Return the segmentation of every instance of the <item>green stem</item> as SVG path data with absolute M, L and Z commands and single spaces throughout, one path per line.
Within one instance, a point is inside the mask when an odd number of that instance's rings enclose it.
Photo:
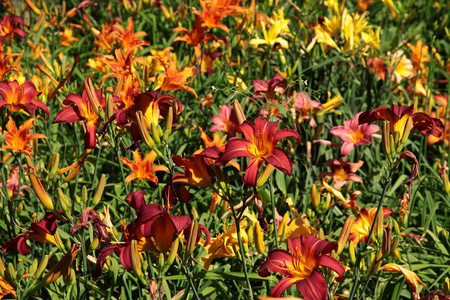
M 247 268 L 245 260 L 245 255 L 243 246 L 242 241 L 240 229 L 240 219 L 237 218 L 236 213 L 232 204 L 230 203 L 229 203 L 232 210 L 232 212 L 233 218 L 235 222 L 236 230 L 239 246 L 239 250 L 242 262 L 242 264 L 246 281 L 249 291 L 249 295 L 250 299 L 253 299 L 253 293 L 252 288 L 248 274 Z
M 276 218 L 275 201 L 273 193 L 273 177 L 271 177 L 270 182 L 270 194 L 272 209 L 272 214 L 274 230 L 275 245 L 276 249 L 279 249 L 278 236 L 278 232 Z
M 193 282 L 191 274 L 188 268 L 183 266 L 182 268 L 183 272 L 189 283 L 189 286 L 187 290 L 186 293 L 189 291 L 189 287 L 191 288 L 193 292 L 196 299 L 199 300 L 200 298 Z

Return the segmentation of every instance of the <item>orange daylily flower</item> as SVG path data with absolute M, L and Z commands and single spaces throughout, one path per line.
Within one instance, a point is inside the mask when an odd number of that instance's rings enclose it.
M 172 158 L 174 163 L 184 169 L 184 173 L 178 173 L 173 176 L 173 183 L 191 186 L 212 187 L 213 185 L 211 180 L 212 174 L 211 170 L 205 156 L 201 155 L 193 155 L 187 159 L 181 157 L 175 154 Z
M 102 27 L 100 31 L 94 28 L 91 28 L 91 30 L 97 38 L 98 40 L 93 42 L 95 45 L 106 51 L 110 53 L 112 49 L 112 46 L 115 42 L 117 28 L 113 27 L 119 20 L 120 22 L 120 18 L 114 18 L 114 19 L 108 22 L 102 24 Z
M 134 161 L 129 160 L 128 158 L 122 157 L 121 158 L 122 163 L 132 170 L 133 173 L 127 176 L 125 180 L 127 184 L 128 183 L 135 179 L 145 180 L 150 181 L 158 185 L 158 177 L 152 173 L 159 171 L 169 172 L 169 169 L 165 166 L 160 165 L 152 166 L 154 161 L 157 156 L 156 152 L 152 150 L 145 155 L 144 160 L 136 149 L 136 151 L 132 151 L 134 159 Z
M 79 41 L 79 38 L 73 36 L 73 32 L 71 28 L 65 27 L 63 32 L 58 33 L 61 37 L 60 44 L 65 47 L 71 47 L 73 42 Z
M 9 120 L 6 126 L 6 131 L 3 131 L 6 137 L 5 145 L 3 145 L 3 149 L 8 150 L 15 152 L 20 152 L 31 157 L 33 153 L 31 146 L 29 143 L 32 140 L 40 138 L 48 138 L 43 134 L 29 134 L 30 129 L 33 127 L 36 118 L 32 118 L 25 121 L 18 129 L 14 121 L 10 115 Z
M 411 57 L 411 61 L 413 62 L 414 69 L 418 71 L 420 69 L 424 69 L 424 63 L 430 62 L 432 60 L 427 56 L 429 48 L 429 47 L 423 44 L 421 40 L 416 41 L 416 45 L 412 45 L 411 43 L 407 43 L 407 45 L 410 49 L 412 53 Z
M 23 54 L 10 54 L 5 57 L 5 55 L 3 51 L 3 47 L 4 46 L 0 45 L 0 79 L 2 80 L 4 79 L 6 74 L 14 71 L 19 72 L 21 72 L 21 69 L 18 63 L 20 61 Z M 17 57 L 18 55 L 19 57 L 16 62 L 12 65 L 8 65 L 8 63 L 13 57 Z
M 0 44 L 3 44 L 6 37 L 11 43 L 12 39 L 16 34 L 25 39 L 26 35 L 26 34 L 24 30 L 20 28 L 21 25 L 24 26 L 26 25 L 24 21 L 21 17 L 16 16 L 12 14 L 8 14 L 3 17 L 4 18 L 0 20 Z
M 17 297 L 15 289 L 0 275 L 0 298 L 1 300 L 4 296 L 11 295 L 9 296 L 15 298 Z
M 374 222 L 377 209 L 376 207 L 367 210 L 367 208 L 363 208 L 360 212 L 359 216 L 353 224 L 351 230 L 351 234 L 348 241 L 355 241 L 355 244 L 359 243 L 360 241 L 365 242 L 369 236 L 370 230 Z M 382 213 L 384 218 L 388 217 L 394 211 L 388 208 L 382 208 Z M 378 223 L 377 223 L 374 231 L 374 235 L 377 231 Z
M 201 12 L 194 8 L 193 9 L 193 13 L 198 16 L 203 21 L 203 25 L 209 28 L 218 28 L 223 30 L 228 33 L 230 30 L 228 27 L 220 23 L 224 16 L 241 14 L 246 13 L 247 9 L 238 6 L 240 0 L 200 0 Z
M 176 62 L 171 60 L 167 62 L 162 59 L 161 57 L 157 57 L 161 63 L 164 67 L 165 72 L 158 75 L 158 81 L 160 85 L 160 89 L 163 91 L 167 91 L 178 90 L 182 89 L 187 91 L 193 93 L 196 99 L 198 98 L 197 94 L 194 89 L 186 85 L 188 78 L 189 78 L 195 75 L 195 66 L 188 66 L 178 72 Z
M 195 23 L 191 31 L 183 27 L 178 27 L 172 30 L 175 32 L 180 32 L 184 33 L 184 35 L 176 37 L 173 42 L 179 41 L 183 41 L 190 45 L 194 47 L 196 57 L 200 59 L 201 53 L 201 47 L 200 49 L 202 43 L 208 40 L 217 39 L 212 33 L 205 33 L 206 27 L 201 24 L 201 19 L 197 14 L 195 17 Z
M 135 51 L 135 47 L 126 49 L 124 52 L 122 49 L 116 49 L 114 53 L 116 55 L 104 55 L 97 58 L 98 61 L 108 66 L 112 71 L 102 77 L 101 82 L 102 84 L 107 78 L 112 77 L 118 78 L 122 77 L 126 78 L 127 77 L 133 75 L 134 71 L 133 63 L 138 60 L 134 56 Z
M 121 24 L 115 24 L 112 26 L 114 31 L 115 38 L 118 44 L 119 42 L 123 49 L 127 49 L 131 48 L 133 49 L 137 49 L 137 47 L 146 46 L 150 46 L 150 43 L 144 40 L 140 40 L 138 39 L 147 35 L 144 31 L 134 32 L 134 23 L 133 18 L 130 17 L 127 22 L 126 30 Z

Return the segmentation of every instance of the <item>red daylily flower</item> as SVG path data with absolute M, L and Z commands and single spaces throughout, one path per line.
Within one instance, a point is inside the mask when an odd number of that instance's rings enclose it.
M 4 79 L 6 74 L 10 72 L 16 71 L 17 72 L 21 72 L 21 67 L 20 69 L 19 63 L 23 55 L 19 54 L 15 54 L 13 53 L 5 56 L 2 45 L 0 45 L 0 79 L 2 80 Z M 18 55 L 18 57 L 17 61 L 12 64 L 14 65 L 8 65 L 8 63 L 13 57 L 17 57 Z
M 11 41 L 15 34 L 19 35 L 20 37 L 25 38 L 26 34 L 24 30 L 20 28 L 20 25 L 26 26 L 25 22 L 24 21 L 21 17 L 16 16 L 12 14 L 9 14 L 4 16 L 2 20 L 0 20 L 0 44 L 3 44 L 5 38 L 10 40 Z
M 298 290 L 303 297 L 307 300 L 327 299 L 328 290 L 326 282 L 318 267 L 322 266 L 334 270 L 338 275 L 337 281 L 341 281 L 346 269 L 335 259 L 330 256 L 331 252 L 338 249 L 337 243 L 319 239 L 312 235 L 307 235 L 297 237 L 292 239 L 288 239 L 289 252 L 280 249 L 276 249 L 270 252 L 265 263 L 258 271 L 259 275 L 265 277 L 270 276 L 268 270 L 282 274 L 286 277 L 279 281 L 271 291 L 270 296 L 275 297 L 281 297 L 284 291 L 293 284 L 296 284 Z
M 2 248 L 3 254 L 12 249 L 17 248 L 18 252 L 23 255 L 27 255 L 31 253 L 31 249 L 29 247 L 26 243 L 26 239 L 31 239 L 42 243 L 46 243 L 50 244 L 57 245 L 54 235 L 55 235 L 57 228 L 57 217 L 52 213 L 47 213 L 43 219 L 36 223 L 31 223 L 31 229 L 29 232 L 20 234 L 17 236 L 9 240 Z
M 21 85 L 15 80 L 13 81 L 6 81 L 0 82 L 0 95 L 3 97 L 0 100 L 0 107 L 7 106 L 8 110 L 12 112 L 17 112 L 23 109 L 24 110 L 33 115 L 35 111 L 38 108 L 42 109 L 49 116 L 49 110 L 47 106 L 43 103 L 35 99 L 42 93 L 37 91 L 35 86 L 33 82 L 27 80 Z
M 48 138 L 42 134 L 29 134 L 30 129 L 32 128 L 34 124 L 35 118 L 28 119 L 18 129 L 14 121 L 10 115 L 9 120 L 6 126 L 6 131 L 3 131 L 6 137 L 5 143 L 2 148 L 6 150 L 11 150 L 14 152 L 20 152 L 31 157 L 33 153 L 32 149 L 29 143 L 31 140 L 41 138 Z
M 160 165 L 152 166 L 154 161 L 157 156 L 156 152 L 152 150 L 146 154 L 143 160 L 137 150 L 133 152 L 134 162 L 122 156 L 121 159 L 122 163 L 131 169 L 133 173 L 127 176 L 125 180 L 127 184 L 128 183 L 135 179 L 145 180 L 150 181 L 158 185 L 158 177 L 152 173 L 158 171 L 162 171 L 169 172 L 169 169 L 165 166 Z
M 296 138 L 299 142 L 299 134 L 293 130 L 285 129 L 276 130 L 279 122 L 270 122 L 259 116 L 255 121 L 255 126 L 248 121 L 244 121 L 239 127 L 246 139 L 238 138 L 233 138 L 228 142 L 224 153 L 219 160 L 217 164 L 223 166 L 231 160 L 237 157 L 247 157 L 251 158 L 245 173 L 244 180 L 247 186 L 256 187 L 258 171 L 263 162 L 272 165 L 281 171 L 289 175 L 292 173 L 292 162 L 282 148 L 276 146 L 281 139 L 291 137 Z
M 337 160 L 335 159 L 331 159 L 324 163 L 324 164 L 330 168 L 332 172 L 321 172 L 321 175 L 328 175 L 333 176 L 333 183 L 336 189 L 341 188 L 347 181 L 362 182 L 362 179 L 358 176 L 354 174 L 364 163 L 362 160 L 356 163 L 350 163 L 344 159 Z
M 444 130 L 444 126 L 441 120 L 429 116 L 428 114 L 419 112 L 417 113 L 413 113 L 414 109 L 414 105 L 408 106 L 400 106 L 392 104 L 390 109 L 384 106 L 381 106 L 373 110 L 367 111 L 359 115 L 359 124 L 369 123 L 374 121 L 383 120 L 390 122 L 390 129 L 392 134 L 399 132 L 399 141 L 403 137 L 407 121 L 411 116 L 413 124 L 413 128 L 416 129 L 424 135 L 432 135 L 437 137 L 441 136 Z
M 72 106 L 63 107 L 61 111 L 58 112 L 53 123 L 59 123 L 63 122 L 72 123 L 80 121 L 85 121 L 85 138 L 84 140 L 86 148 L 95 148 L 96 144 L 96 138 L 97 124 L 100 119 L 91 103 L 89 99 L 86 88 L 83 92 L 81 98 L 79 95 L 71 93 L 67 97 L 63 102 L 64 105 L 76 104 Z M 95 91 L 96 96 L 102 109 L 105 107 L 105 98 L 102 97 L 102 90 L 100 89 Z
M 338 137 L 344 141 L 341 150 L 341 155 L 346 156 L 351 153 L 351 152 L 355 146 L 371 143 L 372 135 L 376 132 L 380 131 L 379 126 L 375 125 L 369 125 L 365 124 L 359 125 L 358 120 L 361 112 L 356 114 L 354 118 L 349 120 L 344 121 L 344 126 L 336 126 L 331 129 L 330 133 Z

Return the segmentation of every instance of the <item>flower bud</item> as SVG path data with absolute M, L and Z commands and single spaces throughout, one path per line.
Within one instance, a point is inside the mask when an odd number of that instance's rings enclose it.
M 391 235 L 392 229 L 388 225 L 384 230 L 383 238 L 382 243 L 382 251 L 383 255 L 389 255 L 391 251 L 391 239 L 392 239 Z
M 320 197 L 317 192 L 317 188 L 315 184 L 313 184 L 310 191 L 311 201 L 312 205 L 316 208 L 319 206 L 320 202 Z
M 450 279 L 447 277 L 446 277 L 444 282 L 443 291 L 446 295 L 450 294 Z
M 159 270 L 163 270 L 165 265 L 165 260 L 164 253 L 160 253 L 158 257 L 158 268 Z
M 267 164 L 263 172 L 257 180 L 257 182 L 256 187 L 258 188 L 262 186 L 268 179 L 272 173 L 274 169 L 274 166 L 271 164 Z
M 105 109 L 106 119 L 109 120 L 114 113 L 114 108 L 113 97 L 110 93 L 106 94 Z
M 13 264 L 11 263 L 9 263 L 8 266 L 8 271 L 10 278 L 12 278 L 14 281 L 16 278 L 17 274 Z
M 352 263 L 355 264 L 356 262 L 355 248 L 356 246 L 354 241 L 350 241 L 349 246 L 349 256 Z
M 88 199 L 88 190 L 86 185 L 83 185 L 81 193 L 81 200 L 84 206 L 86 206 Z
M 77 255 L 81 248 L 79 245 L 74 245 L 70 251 L 62 257 L 60 261 L 54 266 L 50 270 L 39 284 L 32 290 L 36 290 L 53 282 L 57 280 L 61 276 L 67 278 L 70 274 L 70 266 Z
M 163 273 L 167 272 L 167 271 L 173 263 L 177 255 L 179 244 L 179 238 L 176 238 L 173 242 L 171 246 L 171 250 L 170 251 L 166 262 L 163 271 Z
M 52 157 L 47 167 L 47 168 L 49 171 L 50 179 L 53 179 L 57 172 L 59 168 L 59 166 L 60 156 L 58 152 L 55 152 L 52 156 Z
M 43 187 L 41 182 L 36 175 L 34 169 L 33 165 L 30 158 L 27 155 L 27 160 L 29 167 L 33 168 L 29 171 L 29 177 L 31 184 L 33 190 L 40 201 L 44 206 L 47 209 L 53 211 L 55 210 L 53 202 Z
M 99 202 L 100 201 L 103 194 L 106 183 L 106 175 L 104 174 L 102 174 L 96 191 L 92 199 L 91 207 L 94 208 Z
M 147 284 L 144 278 L 144 276 L 141 267 L 141 263 L 137 246 L 137 241 L 133 239 L 131 242 L 130 251 L 130 256 L 132 268 L 135 274 L 140 280 L 143 284 Z M 163 254 L 159 255 L 162 256 Z
M 103 116 L 104 118 L 104 113 L 102 109 L 96 93 L 95 88 L 94 88 L 90 77 L 88 77 L 85 81 L 85 89 L 87 93 L 88 97 L 90 103 L 92 108 L 99 117 L 101 117 L 100 110 L 103 112 Z
M 166 127 L 163 136 L 163 140 L 166 142 L 172 132 L 173 120 L 173 108 L 171 107 L 169 107 L 168 113 L 166 119 Z
M 35 280 L 37 281 L 41 276 L 45 270 L 47 266 L 49 259 L 49 255 L 45 255 L 41 261 L 36 271 L 35 276 Z
M 190 256 L 193 252 L 195 248 L 198 234 L 199 234 L 199 227 L 198 222 L 199 221 L 195 220 L 191 222 L 191 226 L 189 234 L 189 236 L 186 247 L 186 256 Z
M 382 209 L 378 211 L 378 215 L 376 227 L 376 237 L 372 237 L 374 241 L 378 242 L 382 242 L 383 233 L 384 215 L 383 211 Z M 377 237 L 378 239 L 378 240 L 376 239 Z
M 350 215 L 349 215 L 346 220 L 342 229 L 341 234 L 338 240 L 338 249 L 336 253 L 338 255 L 340 255 L 342 252 L 346 244 L 352 227 L 355 220 L 354 216 Z
M 156 124 L 152 122 L 151 125 L 152 135 L 154 139 L 154 140 L 159 147 L 161 145 L 160 132 L 160 128 L 159 124 Z
M 266 248 L 264 242 L 264 234 L 259 222 L 256 222 L 254 229 L 255 231 L 255 242 L 256 250 L 259 252 L 257 253 L 263 254 L 266 252 Z
M 38 32 L 40 28 L 41 28 L 43 23 L 45 22 L 46 16 L 45 12 L 40 12 L 39 15 L 38 19 L 34 26 L 33 27 L 33 32 Z
M 0 276 L 4 278 L 5 278 L 6 268 L 6 266 L 5 266 L 2 258 L 0 256 Z
M 57 197 L 61 207 L 67 217 L 71 216 L 71 204 L 69 200 L 62 190 L 59 188 L 57 191 Z
M 233 103 L 235 112 L 238 120 L 238 124 L 241 125 L 246 119 L 245 115 L 240 104 L 238 100 L 236 98 Z
M 137 113 L 136 111 L 136 119 L 137 121 L 140 134 L 145 144 L 149 147 L 153 149 L 155 145 L 154 141 L 153 140 L 150 136 L 144 123 L 142 117 L 142 111 L 138 111 Z
M 248 228 L 247 230 L 248 242 L 250 244 L 254 244 L 255 242 L 254 236 L 256 223 L 252 222 Z
M 449 196 L 450 193 L 450 186 L 449 177 L 447 173 L 445 173 L 442 175 L 442 179 L 444 183 L 444 189 Z
M 193 219 L 193 220 L 197 220 L 199 219 L 199 215 L 198 212 L 194 206 L 193 205 L 191 211 Z
M 401 145 L 404 146 L 405 146 L 408 140 L 409 135 L 411 130 L 412 130 L 413 126 L 413 121 L 411 117 L 409 117 L 405 125 L 405 126 L 404 130 L 403 135 L 401 138 Z M 402 152 L 401 151 L 401 150 L 397 152 L 398 153 Z
M 122 77 L 118 78 L 118 80 L 116 84 L 116 86 L 114 90 L 114 96 L 119 96 L 123 88 L 124 83 L 124 79 L 125 78 Z

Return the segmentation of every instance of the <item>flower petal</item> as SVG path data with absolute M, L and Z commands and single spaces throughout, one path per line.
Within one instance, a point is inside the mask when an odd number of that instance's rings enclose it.
M 320 272 L 315 269 L 308 278 L 297 282 L 297 288 L 301 295 L 307 300 L 326 300 L 328 292 L 326 282 L 323 276 Z

